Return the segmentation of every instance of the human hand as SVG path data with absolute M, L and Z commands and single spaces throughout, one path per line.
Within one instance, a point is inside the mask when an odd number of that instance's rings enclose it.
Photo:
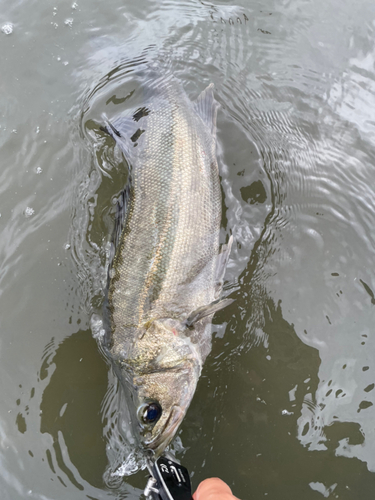
M 237 497 L 233 496 L 232 492 L 230 488 L 225 482 L 218 478 L 210 478 L 201 482 L 193 496 L 193 500 L 238 500 Z

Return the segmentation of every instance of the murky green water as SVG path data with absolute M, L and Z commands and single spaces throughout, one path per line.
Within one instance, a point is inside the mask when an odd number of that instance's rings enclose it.
M 131 108 L 140 102 L 149 64 L 176 75 L 192 100 L 212 80 L 221 106 L 218 119 L 219 160 L 225 206 L 221 239 L 233 232 L 235 239 L 226 280 L 236 302 L 215 316 L 214 343 L 192 404 L 175 441 L 174 451 L 191 472 L 194 487 L 205 477 L 217 475 L 229 483 L 238 497 L 275 499 L 372 498 L 375 485 L 375 362 L 374 314 L 375 128 L 375 8 L 373 2 L 325 1 L 238 2 L 174 1 L 50 2 L 3 2 L 0 17 L 1 83 L 0 154 L 0 365 L 1 387 L 0 428 L 0 481 L 1 499 L 70 499 L 139 498 L 147 478 L 144 470 L 117 483 L 106 476 L 107 465 L 116 462 L 116 383 L 91 334 L 92 314 L 101 314 L 107 245 L 112 225 L 115 199 L 127 179 L 124 163 L 112 143 L 97 127 L 102 113 Z

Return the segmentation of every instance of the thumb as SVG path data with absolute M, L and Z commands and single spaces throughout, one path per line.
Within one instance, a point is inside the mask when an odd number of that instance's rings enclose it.
M 233 496 L 230 488 L 225 482 L 218 478 L 210 478 L 201 482 L 193 496 L 193 500 L 239 500 Z

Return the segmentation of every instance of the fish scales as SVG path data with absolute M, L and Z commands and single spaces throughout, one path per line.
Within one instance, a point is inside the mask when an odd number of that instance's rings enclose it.
M 149 106 L 150 112 L 143 120 L 144 133 L 138 139 L 137 153 L 133 159 L 131 200 L 125 226 L 113 265 L 115 273 L 110 286 L 109 301 L 112 312 L 113 349 L 123 351 L 125 342 L 133 342 L 135 329 L 153 319 L 165 317 L 185 317 L 194 309 L 214 301 L 215 261 L 219 245 L 218 237 L 221 218 L 221 195 L 215 149 L 215 139 L 186 96 L 177 86 L 171 84 Z

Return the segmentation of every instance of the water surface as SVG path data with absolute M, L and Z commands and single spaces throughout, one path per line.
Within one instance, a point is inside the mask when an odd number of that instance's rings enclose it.
M 372 2 L 324 1 L 241 2 L 171 1 L 105 2 L 81 0 L 72 2 L 21 1 L 3 4 L 0 19 L 1 68 L 0 171 L 0 373 L 1 377 L 0 440 L 0 485 L 3 499 L 72 499 L 139 498 L 147 478 L 145 470 L 121 479 L 108 476 L 108 464 L 118 464 L 117 384 L 93 337 L 102 306 L 108 248 L 116 199 L 127 179 L 126 165 L 110 139 L 99 130 L 101 114 L 133 109 L 141 104 L 151 66 L 176 77 L 193 101 L 210 82 L 215 83 L 215 95 L 221 106 L 218 117 L 218 155 L 224 201 L 221 241 L 233 233 L 235 240 L 227 275 L 227 287 L 235 302 L 215 316 L 213 349 L 205 365 L 194 400 L 172 447 L 191 473 L 194 487 L 205 477 L 216 475 L 228 482 L 239 498 L 307 499 L 332 498 L 372 498 L 375 484 L 374 329 L 375 292 L 374 257 L 375 186 L 374 181 L 375 8 Z

